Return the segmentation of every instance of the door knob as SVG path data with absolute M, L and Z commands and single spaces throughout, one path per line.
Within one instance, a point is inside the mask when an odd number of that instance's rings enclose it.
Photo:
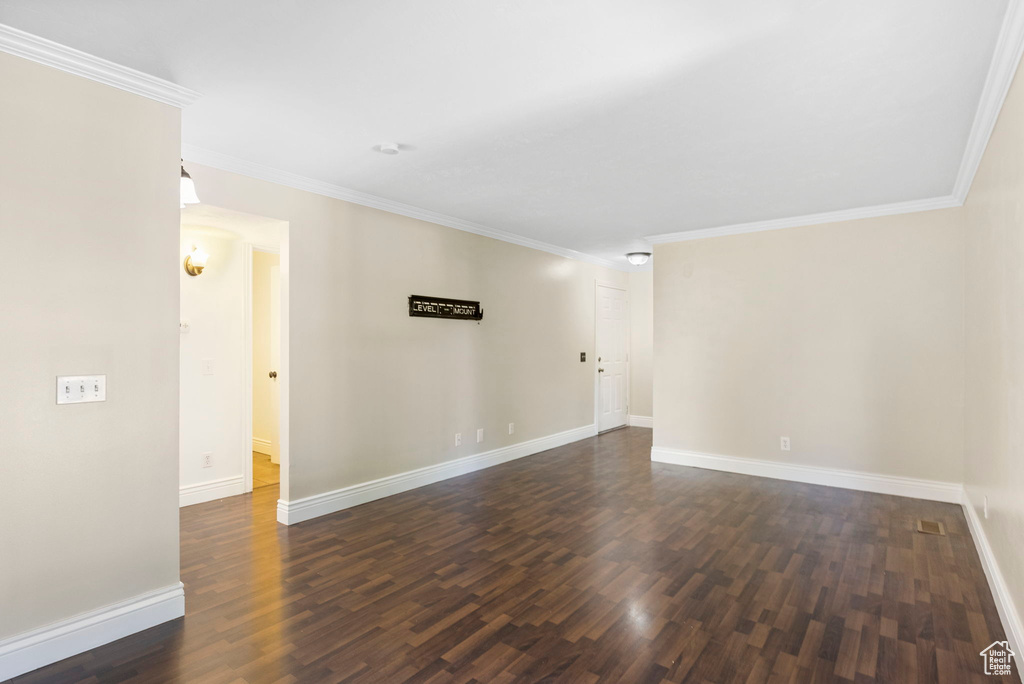
M 598 368 L 598 372 L 601 373 L 605 372 L 604 371 L 604 369 L 602 368 Z
M 270 371 L 269 373 L 269 377 L 273 379 L 276 379 L 278 374 L 277 373 L 276 371 Z

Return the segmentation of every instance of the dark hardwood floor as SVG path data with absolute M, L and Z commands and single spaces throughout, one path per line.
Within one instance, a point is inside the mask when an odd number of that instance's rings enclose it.
M 181 561 L 188 616 L 24 676 L 19 682 L 317 682 L 406 683 L 607 682 L 987 682 L 979 652 L 994 640 L 1005 638 L 962 512 L 959 506 L 658 464 L 649 461 L 651 430 L 629 428 L 287 528 L 275 524 L 276 485 L 246 495 L 181 510 Z M 928 536 L 915 531 L 919 517 L 943 522 L 948 536 Z

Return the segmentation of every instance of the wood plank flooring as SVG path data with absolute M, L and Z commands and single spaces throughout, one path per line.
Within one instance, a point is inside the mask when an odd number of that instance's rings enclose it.
M 253 485 L 254 489 L 279 484 L 280 480 L 280 465 L 271 462 L 269 455 L 254 451 L 252 452 L 253 464 Z
M 20 682 L 325 682 L 394 683 L 629 682 L 1008 682 L 984 675 L 979 651 L 1004 635 L 962 512 L 959 506 L 650 463 L 651 430 L 629 428 L 287 528 L 274 523 L 276 486 L 244 496 L 181 509 L 181 561 L 188 616 L 24 676 Z M 947 537 L 916 533 L 919 517 L 943 523 Z

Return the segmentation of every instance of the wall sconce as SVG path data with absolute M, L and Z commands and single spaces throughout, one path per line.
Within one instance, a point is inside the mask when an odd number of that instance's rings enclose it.
M 194 182 L 189 174 L 184 168 L 182 162 L 180 181 L 180 208 L 184 208 L 188 204 L 199 204 L 200 200 L 197 195 Z
M 201 274 L 206 267 L 209 255 L 203 251 L 197 246 L 193 245 L 192 252 L 184 258 L 184 270 L 191 276 L 197 276 Z

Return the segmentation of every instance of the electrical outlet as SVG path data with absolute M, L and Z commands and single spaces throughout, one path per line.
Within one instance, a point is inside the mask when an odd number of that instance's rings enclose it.
M 484 428 L 480 428 L 477 430 L 477 434 L 476 439 L 477 443 L 482 443 L 484 439 Z
M 988 503 L 988 499 L 987 495 L 984 495 L 983 500 L 983 510 L 984 518 L 987 519 L 989 518 Z
M 780 438 L 780 445 L 782 451 L 791 451 L 790 438 L 785 436 L 784 436 Z
M 202 373 L 204 375 L 209 376 L 214 374 L 213 363 L 213 359 L 203 359 L 201 363 Z
M 515 426 L 514 423 L 509 423 L 508 426 L 508 434 L 510 435 L 514 434 L 515 430 Z
M 462 445 L 462 434 L 460 433 L 456 433 L 455 436 L 455 446 L 457 447 Z
M 212 460 L 213 452 L 206 452 L 202 454 L 202 467 L 207 468 L 212 467 Z

